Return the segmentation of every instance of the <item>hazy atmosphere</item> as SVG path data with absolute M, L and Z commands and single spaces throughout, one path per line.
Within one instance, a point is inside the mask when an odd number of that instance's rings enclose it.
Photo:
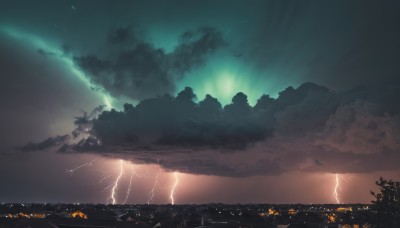
M 370 203 L 376 180 L 380 177 L 399 179 L 400 147 L 400 29 L 400 2 L 396 1 L 316 1 L 279 0 L 251 1 L 182 1 L 93 1 L 16 0 L 0 2 L 0 178 L 0 202 L 129 203 L 179 204 L 220 202 L 225 203 Z

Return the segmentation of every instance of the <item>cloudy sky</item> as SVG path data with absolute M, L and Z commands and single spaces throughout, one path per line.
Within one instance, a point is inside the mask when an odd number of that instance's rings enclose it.
M 212 202 L 235 203 L 337 203 L 333 193 L 337 177 L 340 184 L 338 199 L 340 203 L 371 202 L 370 192 L 379 176 L 399 180 L 400 144 L 400 57 L 400 31 L 398 27 L 400 4 L 396 1 L 277 1 L 177 1 L 46 1 L 17 0 L 0 2 L 0 158 L 0 202 L 73 202 L 114 203 L 207 203 Z

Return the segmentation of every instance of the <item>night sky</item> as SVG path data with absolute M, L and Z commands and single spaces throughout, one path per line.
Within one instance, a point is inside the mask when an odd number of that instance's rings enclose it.
M 0 202 L 125 203 L 210 203 L 369 203 L 372 199 L 369 190 L 375 190 L 374 183 L 380 176 L 399 180 L 400 148 L 400 3 L 396 1 L 348 0 L 330 1 L 266 0 L 262 1 L 210 0 L 132 1 L 15 0 L 0 2 Z M 339 184 L 337 200 L 333 194 L 337 180 Z

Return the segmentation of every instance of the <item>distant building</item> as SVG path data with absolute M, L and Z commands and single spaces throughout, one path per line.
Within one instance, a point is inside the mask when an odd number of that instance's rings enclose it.
M 83 212 L 78 210 L 79 211 L 76 211 L 72 213 L 71 212 L 71 217 L 73 218 L 88 219 L 88 216 L 84 213 Z
M 296 215 L 297 214 L 297 210 L 293 208 L 292 208 L 288 210 L 288 214 L 291 215 Z
M 352 210 L 353 212 L 352 207 L 340 207 L 336 209 L 336 212 L 352 212 Z

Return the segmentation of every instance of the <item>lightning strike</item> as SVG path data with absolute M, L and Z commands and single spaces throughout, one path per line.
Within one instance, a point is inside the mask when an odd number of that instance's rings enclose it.
M 338 205 L 340 203 L 338 191 L 339 191 L 340 187 L 339 174 L 336 173 L 335 176 L 336 183 L 334 188 L 333 195 Z
M 126 203 L 128 200 L 130 196 L 132 186 L 132 182 L 133 176 L 135 173 L 134 169 L 132 167 L 132 170 L 129 183 L 127 190 L 125 200 L 124 198 L 123 204 L 127 204 Z
M 112 176 L 113 175 L 109 175 L 107 176 L 103 176 L 96 184 L 96 185 L 100 185 L 101 184 L 106 180 Z
M 99 89 L 96 90 L 103 99 L 103 101 L 108 110 L 111 110 L 113 106 L 112 103 L 113 99 L 104 89 L 92 84 L 92 83 L 85 75 L 75 64 L 72 58 L 64 53 L 64 51 L 57 46 L 47 41 L 46 42 L 37 36 L 19 31 L 11 27 L 7 27 L 1 26 L 0 31 L 14 38 L 28 42 L 33 46 L 38 49 L 42 50 L 46 53 L 51 53 L 59 61 L 69 68 L 70 72 L 78 79 L 83 83 L 90 88 L 95 87 Z M 114 182 L 105 188 L 105 190 L 111 188 L 110 198 L 106 201 L 111 201 L 112 205 L 117 202 L 116 197 L 116 191 L 121 178 L 125 171 L 123 160 L 120 160 L 119 174 L 116 178 Z M 85 163 L 72 169 L 66 169 L 66 173 L 72 176 L 76 171 L 82 168 L 86 167 L 93 166 L 93 162 L 97 160 L 97 158 L 92 161 Z M 97 184 L 101 184 L 107 179 L 111 177 L 112 175 L 102 177 Z M 129 187 L 128 186 L 127 196 L 124 202 L 129 198 L 129 193 L 131 189 L 132 179 L 131 175 L 131 179 Z M 137 176 L 141 177 L 144 175 L 133 173 Z M 72 9 L 75 10 L 75 6 L 71 6 Z M 89 131 L 89 129 L 85 129 L 85 133 Z
M 175 199 L 174 197 L 177 185 L 179 184 L 179 177 L 178 172 L 174 172 L 175 181 L 171 188 L 170 197 L 170 201 L 173 206 L 175 203 Z
M 146 203 L 149 204 L 153 201 L 155 193 L 155 190 L 158 185 L 158 178 L 161 172 L 161 170 L 160 168 L 155 178 L 155 180 L 154 184 L 152 188 L 148 194 L 148 199 Z
M 84 167 L 93 166 L 93 162 L 94 162 L 98 159 L 96 158 L 91 161 L 83 164 L 72 169 L 66 169 L 66 171 L 65 172 L 71 176 L 73 176 L 74 173 L 78 170 Z
M 116 191 L 118 187 L 119 182 L 121 178 L 124 173 L 124 164 L 122 158 L 120 161 L 120 165 L 119 174 L 115 180 L 115 182 L 113 183 L 109 200 L 111 200 L 111 202 L 114 206 L 117 202 L 116 197 Z
M 104 191 L 105 191 L 111 188 L 115 185 L 115 181 L 105 187 L 103 190 Z M 111 198 L 110 196 L 108 200 L 112 199 Z M 108 204 L 108 201 L 107 202 Z

